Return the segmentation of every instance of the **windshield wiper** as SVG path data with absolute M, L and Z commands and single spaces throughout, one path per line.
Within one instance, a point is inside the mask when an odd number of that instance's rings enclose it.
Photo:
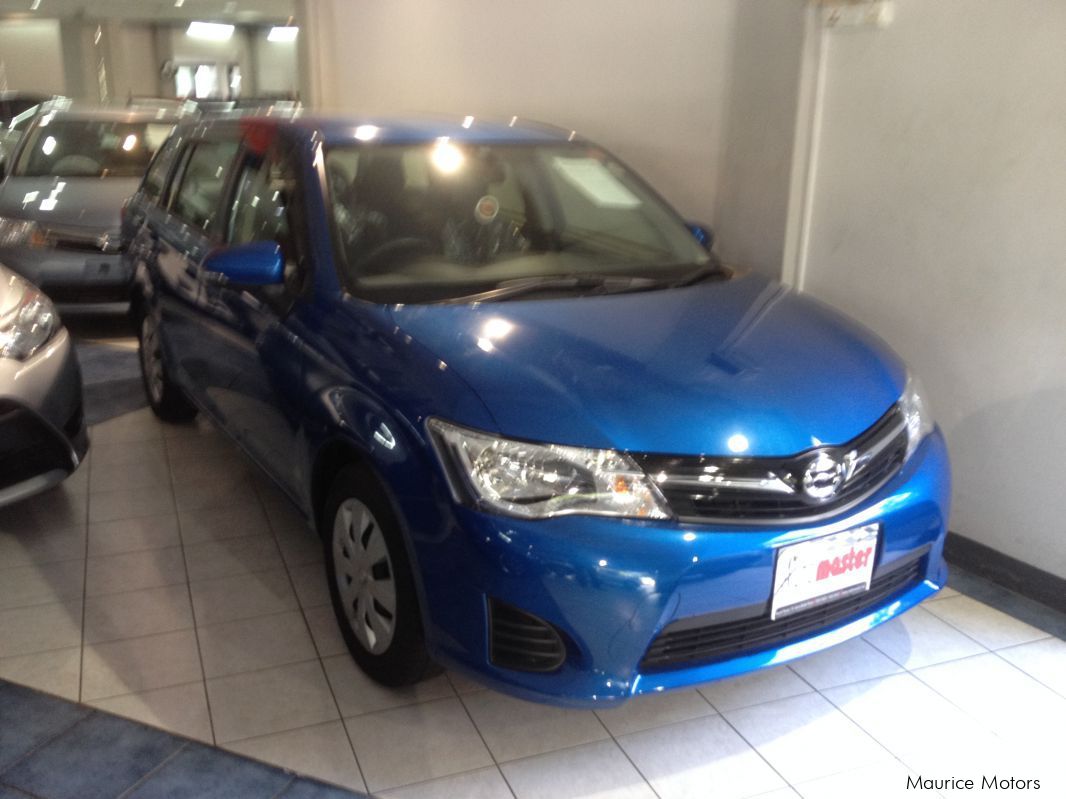
M 693 285 L 712 278 L 728 278 L 733 272 L 718 262 L 713 263 L 701 266 L 670 284 L 670 288 L 679 288 Z
M 584 275 L 548 275 L 514 279 L 501 282 L 495 288 L 469 295 L 443 300 L 440 304 L 468 304 L 473 302 L 494 301 L 503 300 L 544 291 L 582 292 L 600 294 L 614 294 L 650 290 L 663 287 L 662 282 L 653 278 L 612 276 L 592 274 Z

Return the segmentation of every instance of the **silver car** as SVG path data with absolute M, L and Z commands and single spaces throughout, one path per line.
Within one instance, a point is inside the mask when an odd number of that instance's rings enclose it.
M 51 301 L 38 288 L 0 264 L 0 507 L 56 485 L 78 468 L 85 456 L 88 444 L 83 415 L 81 374 L 68 331 L 62 325 Z
M 50 294 L 57 301 L 98 301 L 121 300 L 127 296 L 130 277 L 121 260 L 121 214 L 124 201 L 135 192 L 155 151 L 165 141 L 178 116 L 172 112 L 95 109 L 80 110 L 64 100 L 45 102 L 14 121 L 18 141 L 6 145 L 0 169 L 0 261 Z

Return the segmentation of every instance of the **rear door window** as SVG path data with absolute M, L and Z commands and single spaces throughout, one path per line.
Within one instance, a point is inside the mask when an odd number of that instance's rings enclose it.
M 220 202 L 223 196 L 230 167 L 238 149 L 237 141 L 202 141 L 191 145 L 179 183 L 172 196 L 171 211 L 188 224 L 207 233 L 213 232 L 217 229 Z

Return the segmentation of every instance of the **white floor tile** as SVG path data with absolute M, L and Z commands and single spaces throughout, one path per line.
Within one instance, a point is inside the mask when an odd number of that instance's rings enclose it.
M 169 460 L 172 464 L 181 460 L 208 458 L 242 457 L 242 453 L 236 445 L 222 433 L 216 430 L 211 430 L 198 435 L 166 437 L 166 453 Z
M 64 649 L 54 650 L 33 654 L 0 658 L 0 679 L 20 684 L 73 701 L 78 701 L 79 693 L 81 658 L 81 649 L 78 645 Z
M 699 686 L 700 693 L 720 712 L 812 692 L 813 689 L 786 666 L 778 666 Z
M 194 625 L 189 599 L 188 589 L 184 584 L 87 598 L 85 612 L 85 643 L 96 643 L 144 636 L 190 628 Z
M 1066 642 L 1058 638 L 1047 639 L 1000 650 L 997 654 L 1061 695 L 1066 698 Z
M 312 635 L 319 656 L 325 658 L 336 655 L 347 654 L 348 649 L 339 629 L 335 614 L 331 605 L 326 605 L 313 608 L 306 608 L 303 612 Z
M 94 557 L 178 546 L 181 542 L 176 514 L 171 513 L 158 516 L 150 516 L 92 524 L 88 528 L 88 552 L 90 557 Z
M 171 480 L 170 470 L 166 460 L 161 453 L 153 458 L 134 461 L 127 461 L 115 463 L 95 463 L 90 471 L 89 488 L 92 493 L 129 489 L 156 487 L 169 487 Z
M 440 778 L 380 793 L 381 799 L 467 799 L 513 799 L 513 795 L 497 767 L 490 767 L 448 777 Z
M 124 489 L 92 493 L 89 497 L 89 522 L 94 523 L 173 513 L 175 509 L 172 493 L 169 486 L 156 486 L 146 488 Z
M 169 469 L 176 486 L 191 483 L 221 482 L 230 485 L 246 478 L 255 467 L 246 457 L 235 450 L 232 454 L 200 457 L 181 458 L 171 461 Z
M 19 503 L 5 507 L 0 515 L 0 535 L 16 534 L 21 535 L 34 531 L 46 531 L 82 526 L 87 522 L 88 494 L 67 490 L 64 483 L 55 488 Z
M 927 598 L 924 602 L 927 603 L 962 595 L 956 590 L 949 586 L 944 586 L 942 589 L 931 597 Z
M 714 709 L 694 688 L 641 695 L 631 698 L 617 708 L 594 711 L 613 736 L 618 736 L 671 723 L 714 714 Z
M 1061 740 L 1063 720 L 1066 716 L 1066 699 L 997 656 L 991 653 L 929 667 L 914 672 L 916 676 L 946 698 L 1002 736 L 1028 741 Z
M 463 695 L 462 699 L 482 736 L 498 762 L 513 760 L 608 738 L 608 732 L 592 711 L 563 708 L 524 701 L 490 690 Z
M 181 547 L 148 550 L 93 557 L 88 560 L 86 579 L 86 596 L 93 596 L 186 583 L 185 563 Z
M 493 765 L 492 758 L 457 698 L 447 698 L 347 719 L 345 722 L 369 790 L 375 792 Z
M 447 673 L 448 678 L 457 694 L 462 695 L 476 692 L 484 690 L 488 690 L 485 684 L 463 674 L 458 672 L 451 671 Z
M 23 655 L 80 646 L 82 635 L 82 605 L 79 599 L 70 601 L 0 611 L 0 658 Z
M 259 504 L 255 502 L 193 511 L 183 511 L 178 514 L 181 527 L 181 539 L 186 546 L 206 541 L 221 540 L 257 535 L 270 536 L 271 532 L 266 518 Z
M 766 793 L 786 786 L 780 776 L 719 715 L 686 721 L 620 737 L 618 743 L 662 799 L 740 799 Z
M 93 468 L 101 467 L 105 468 L 112 465 L 149 463 L 166 463 L 166 455 L 162 439 L 152 439 L 134 442 L 112 442 L 93 440 L 90 451 Z
M 199 681 L 203 679 L 195 631 L 183 630 L 175 632 L 113 642 L 85 645 L 82 679 L 82 700 L 88 701 Z
M 258 498 L 254 491 L 251 481 L 244 472 L 230 479 L 200 479 L 174 483 L 174 499 L 179 513 L 214 508 L 228 508 L 234 505 L 252 504 L 258 502 Z
M 94 707 L 181 735 L 208 743 L 212 742 L 211 725 L 203 682 L 169 687 L 88 702 Z
M 897 761 L 859 768 L 800 784 L 797 788 L 803 799 L 855 799 L 860 796 L 864 799 L 900 799 L 900 797 L 915 797 L 929 799 L 935 799 L 941 795 L 935 791 L 908 787 L 908 779 L 917 776 Z
M 162 439 L 162 426 L 158 419 L 147 409 L 140 409 L 135 411 L 121 415 L 92 426 L 90 431 L 93 443 L 110 444 Z
M 227 743 L 226 748 L 237 753 L 308 776 L 360 792 L 365 791 L 365 785 L 342 721 L 334 721 L 323 724 Z
M 654 792 L 614 741 L 608 740 L 580 746 L 503 764 L 501 768 L 518 799 L 584 799 L 590 797 L 598 799 L 656 799 Z
M 823 697 L 816 694 L 808 694 L 723 713 L 725 719 L 792 785 L 837 773 L 845 769 L 875 764 L 890 758 L 890 754 Z
M 273 570 L 250 574 L 191 582 L 190 588 L 198 626 L 213 624 L 258 616 L 276 614 L 297 608 L 296 597 L 292 589 L 288 575 L 284 570 Z
M 349 717 L 456 695 L 447 677 L 443 674 L 410 686 L 399 688 L 390 688 L 376 683 L 363 673 L 349 655 L 345 654 L 328 658 L 322 662 L 342 716 Z
M 822 689 L 899 673 L 902 668 L 873 646 L 861 638 L 856 638 L 819 653 L 795 661 L 790 664 L 791 668 L 816 689 Z
M 339 719 L 339 714 L 319 662 L 311 661 L 207 680 L 207 688 L 217 742 L 223 743 L 295 729 Z
M 997 649 L 1046 638 L 1048 634 L 985 604 L 966 596 L 960 596 L 939 601 L 928 606 L 928 611 L 965 633 L 989 649 Z
M 196 544 L 185 544 L 185 555 L 190 580 L 194 581 L 283 568 L 284 564 L 274 541 L 270 536 L 255 535 L 246 537 L 226 539 L 219 541 L 208 541 Z
M 302 615 L 297 610 L 283 613 L 197 627 L 204 673 L 209 678 L 223 676 L 316 659 L 317 655 Z
M 61 561 L 84 559 L 85 553 L 85 529 L 82 525 L 73 527 L 48 530 L 30 529 L 0 533 L 0 568 L 9 568 Z
M 11 568 L 0 568 L 0 609 L 23 607 L 31 605 L 52 603 L 82 597 L 85 572 L 85 560 L 72 560 L 52 563 L 36 564 Z
M 321 563 L 323 559 L 323 547 L 322 540 L 293 507 L 284 499 L 272 502 L 265 502 L 264 506 L 272 529 L 275 534 L 285 562 L 290 568 L 315 563 Z
M 909 669 L 913 669 L 970 656 L 986 651 L 980 644 L 929 612 L 925 607 L 919 606 L 867 633 L 864 638 L 897 663 Z
M 331 601 L 325 568 L 321 563 L 312 563 L 301 566 L 291 568 L 290 572 L 301 607 L 308 608 L 329 605 Z

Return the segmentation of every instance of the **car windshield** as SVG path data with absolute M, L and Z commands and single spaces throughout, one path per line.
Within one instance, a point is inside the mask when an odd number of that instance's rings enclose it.
M 343 277 L 357 295 L 379 302 L 445 301 L 489 292 L 521 286 L 521 293 L 585 291 L 639 281 L 641 290 L 667 285 L 707 264 L 711 258 L 676 214 L 629 170 L 598 148 L 584 144 L 470 145 L 441 139 L 429 144 L 338 146 L 326 149 L 325 165 L 329 188 L 331 221 Z
M 43 120 L 30 131 L 13 174 L 26 177 L 139 177 L 144 173 L 154 153 L 166 139 L 173 125 L 160 122 L 138 122 L 92 119 L 72 119 L 52 118 L 46 125 Z

